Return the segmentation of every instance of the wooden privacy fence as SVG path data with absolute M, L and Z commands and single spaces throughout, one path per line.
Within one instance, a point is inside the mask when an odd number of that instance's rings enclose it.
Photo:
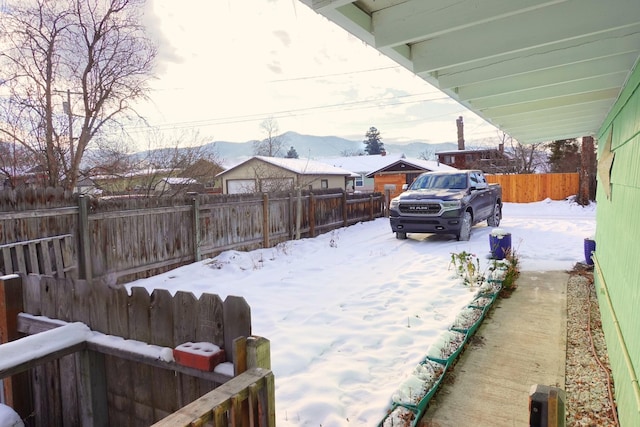
M 498 183 L 502 186 L 503 202 L 520 203 L 526 203 L 544 200 L 548 198 L 554 200 L 562 200 L 570 196 L 577 194 L 579 189 L 579 173 L 552 173 L 548 174 L 518 174 L 496 175 L 486 175 L 488 183 Z
M 102 199 L 76 198 L 66 192 L 49 190 L 0 191 L 0 245 L 31 241 L 58 236 L 71 235 L 77 242 L 77 266 L 72 276 L 90 280 L 95 277 L 108 277 L 112 283 L 122 283 L 138 278 L 146 277 L 232 249 L 245 250 L 271 247 L 297 236 L 312 237 L 331 230 L 384 216 L 384 196 L 378 193 L 368 194 L 352 194 L 339 190 L 326 190 L 296 194 L 286 193 L 231 195 L 210 195 L 192 194 L 179 197 L 138 199 L 132 198 Z M 29 273 L 12 264 L 13 270 L 1 270 L 5 274 L 18 272 Z
M 102 420 L 95 425 L 151 425 L 232 379 L 233 375 L 199 370 L 130 351 L 117 343 L 124 339 L 172 349 L 185 342 L 211 342 L 226 350 L 227 360 L 232 362 L 235 375 L 259 366 L 249 363 L 247 355 L 261 355 L 252 359 L 269 362 L 268 340 L 247 340 L 251 333 L 251 311 L 244 298 L 229 296 L 223 302 L 218 295 L 202 294 L 198 300 L 192 293 L 178 292 L 172 297 L 167 290 L 154 290 L 150 296 L 145 288 L 133 287 L 130 296 L 123 287 L 112 288 L 96 281 L 91 285 L 82 280 L 61 279 L 33 275 L 22 278 L 14 275 L 0 277 L 0 342 L 12 341 L 24 334 L 29 335 L 60 326 L 54 322 L 82 322 L 93 331 L 116 337 L 113 345 L 101 341 L 90 343 L 80 349 L 73 347 L 74 354 L 57 354 L 52 361 L 33 367 L 28 374 L 15 375 L 4 384 L 7 401 L 33 426 L 65 426 L 90 425 L 97 420 Z M 262 371 L 258 385 L 247 385 L 248 378 L 234 383 L 249 387 L 272 387 L 263 381 L 270 374 Z M 240 416 L 218 401 L 224 408 L 219 415 L 230 418 Z M 273 399 L 273 388 L 263 398 Z M 258 350 L 248 344 L 254 341 L 260 345 Z M 246 399 L 244 390 L 236 400 Z M 86 423 L 89 411 L 92 423 Z M 87 374 L 92 378 L 87 384 Z M 90 351 L 79 354 L 79 350 Z

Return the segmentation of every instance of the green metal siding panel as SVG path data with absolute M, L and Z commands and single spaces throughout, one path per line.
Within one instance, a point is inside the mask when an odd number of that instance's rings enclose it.
M 609 357 L 613 374 L 619 416 L 622 426 L 640 425 L 640 411 L 623 351 L 623 343 L 629 353 L 636 376 L 640 373 L 640 336 L 637 332 L 640 321 L 640 290 L 640 202 L 640 129 L 640 71 L 636 70 L 630 81 L 636 87 L 625 89 L 618 104 L 612 111 L 616 114 L 609 117 L 599 132 L 599 146 L 601 151 L 609 132 L 609 126 L 613 125 L 612 146 L 615 158 L 611 174 L 611 198 L 607 199 L 606 195 L 600 185 L 597 192 L 596 235 L 596 255 L 605 283 L 596 274 L 596 284 Z M 624 343 L 618 339 L 613 316 L 617 317 Z M 603 289 L 606 284 L 614 311 L 610 309 Z
M 640 122 L 634 119 L 638 117 L 638 107 L 640 103 L 640 91 L 634 91 L 629 98 L 624 109 L 620 111 L 619 115 L 614 122 L 614 137 L 612 143 L 612 149 L 614 150 L 620 146 L 629 142 L 640 130 Z
M 640 135 L 636 135 L 624 145 L 614 150 L 615 154 L 614 164 L 611 173 L 611 182 L 614 187 L 620 186 L 640 188 L 640 169 L 638 166 L 638 159 L 640 159 Z

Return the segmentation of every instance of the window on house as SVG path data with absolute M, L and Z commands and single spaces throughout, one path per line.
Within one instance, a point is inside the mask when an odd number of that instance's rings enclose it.
M 321 188 L 323 189 L 327 189 L 328 187 L 328 180 L 326 179 L 322 179 L 321 182 Z
M 360 187 L 362 187 L 364 181 L 362 176 L 361 175 L 355 178 L 355 186 Z

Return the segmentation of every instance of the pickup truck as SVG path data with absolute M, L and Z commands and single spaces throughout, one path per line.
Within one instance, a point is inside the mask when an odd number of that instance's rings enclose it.
M 390 201 L 389 212 L 391 228 L 398 239 L 407 239 L 407 233 L 431 233 L 455 235 L 458 240 L 469 240 L 472 226 L 486 220 L 489 226 L 498 227 L 502 216 L 502 187 L 498 184 L 488 184 L 482 171 L 478 170 L 457 170 L 444 172 L 426 172 L 417 177 L 409 187 L 401 194 Z

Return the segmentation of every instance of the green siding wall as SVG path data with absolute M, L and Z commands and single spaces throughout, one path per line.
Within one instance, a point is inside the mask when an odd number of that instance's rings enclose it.
M 637 67 L 623 93 L 600 131 L 598 141 L 599 159 L 612 128 L 612 150 L 615 154 L 611 175 L 611 198 L 607 199 L 602 182 L 598 179 L 596 224 L 596 255 L 603 279 L 595 274 L 602 320 L 614 381 L 619 418 L 622 426 L 640 426 L 640 411 L 632 383 L 632 376 L 625 361 L 623 346 L 627 348 L 636 376 L 640 373 L 640 160 L 640 84 L 640 71 Z M 619 340 L 613 317 L 617 317 L 622 335 Z M 603 285 L 608 289 L 613 310 L 609 306 Z

